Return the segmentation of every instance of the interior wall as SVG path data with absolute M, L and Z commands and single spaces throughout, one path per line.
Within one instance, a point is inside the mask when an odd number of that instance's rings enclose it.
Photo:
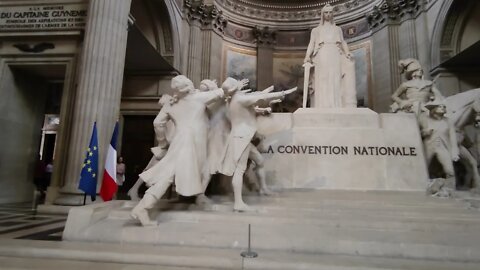
M 392 67 L 389 42 L 390 44 L 390 35 L 388 27 L 386 27 L 376 32 L 372 37 L 372 51 L 373 89 L 373 98 L 374 110 L 378 112 L 387 112 L 391 103 L 392 86 L 391 77 L 392 76 L 390 67 Z
M 32 200 L 34 187 L 33 180 L 33 174 L 37 158 L 41 135 L 41 130 L 46 98 L 46 85 L 41 80 L 30 75 L 25 74 L 19 71 L 14 71 L 6 64 L 0 77 L 0 123 L 2 130 L 0 134 L 0 187 L 0 203 L 24 202 Z

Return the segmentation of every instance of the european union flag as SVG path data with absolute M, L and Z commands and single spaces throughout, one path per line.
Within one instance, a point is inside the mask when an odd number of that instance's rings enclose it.
M 91 196 L 93 202 L 96 197 L 97 178 L 98 172 L 98 144 L 96 123 L 95 121 L 92 134 L 90 141 L 89 148 L 88 146 L 86 157 L 82 166 L 81 176 L 79 184 L 79 189 L 83 191 L 87 194 Z

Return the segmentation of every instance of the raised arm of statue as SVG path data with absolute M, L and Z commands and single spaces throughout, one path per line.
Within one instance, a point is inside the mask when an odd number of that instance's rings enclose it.
M 220 88 L 214 90 L 203 92 L 199 92 L 195 93 L 195 97 L 198 98 L 207 105 L 212 103 L 219 99 L 224 97 L 224 91 Z
M 273 91 L 274 90 L 274 86 L 271 86 L 267 88 L 264 90 L 260 92 L 262 93 L 269 93 Z
M 269 102 L 280 98 L 282 99 L 287 95 L 296 91 L 297 87 L 291 89 L 279 92 L 266 93 L 250 94 L 246 94 L 239 97 L 241 103 L 245 106 L 253 106 L 262 101 Z

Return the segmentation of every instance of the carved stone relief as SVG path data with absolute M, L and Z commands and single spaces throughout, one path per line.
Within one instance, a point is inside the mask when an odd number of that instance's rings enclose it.
M 370 25 L 370 28 L 374 29 L 379 27 L 389 22 L 396 22 L 400 21 L 407 16 L 413 17 L 418 13 L 425 2 L 424 0 L 385 0 L 379 5 L 374 7 L 372 11 L 366 17 Z

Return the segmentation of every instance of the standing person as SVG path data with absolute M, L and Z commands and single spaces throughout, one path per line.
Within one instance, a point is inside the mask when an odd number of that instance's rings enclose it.
M 44 189 L 46 192 L 46 190 L 50 184 L 53 171 L 53 160 L 52 160 L 48 162 L 45 168 L 45 176 Z
M 304 61 L 304 67 L 308 68 L 314 66 L 314 97 L 312 101 L 312 107 L 319 108 L 331 108 L 356 107 L 355 71 L 353 59 L 347 44 L 344 39 L 342 29 L 334 24 L 333 13 L 333 7 L 327 3 L 321 11 L 321 20 L 318 26 L 312 30 L 310 40 Z
M 119 156 L 117 160 L 116 173 L 117 186 L 122 186 L 125 181 L 125 177 L 126 165 L 125 165 L 123 157 Z
M 262 92 L 246 93 L 238 90 L 239 81 L 228 77 L 222 85 L 222 88 L 231 99 L 228 104 L 228 114 L 232 128 L 226 144 L 221 173 L 229 176 L 233 176 L 232 182 L 234 193 L 234 211 L 247 211 L 251 210 L 249 206 L 245 204 L 242 197 L 243 177 L 249 157 L 255 160 L 255 157 L 261 156 L 257 149 L 251 142 L 257 131 L 256 109 L 255 108 L 259 103 L 273 101 L 282 98 L 298 89 L 294 88 L 285 91 L 269 93 L 273 86 L 268 88 Z
M 36 186 L 36 190 L 40 192 L 42 197 L 43 197 L 45 192 L 44 185 L 45 183 L 46 165 L 39 155 L 36 161 L 34 173 L 34 185 Z
M 172 79 L 171 86 L 175 93 L 170 104 L 163 107 L 153 122 L 159 148 L 168 149 L 163 158 L 149 169 L 138 175 L 149 187 L 141 201 L 132 209 L 131 216 L 141 222 L 143 226 L 149 226 L 157 224 L 149 218 L 148 212 L 162 196 L 171 184 L 175 181 L 176 192 L 183 196 L 195 196 L 203 193 L 202 180 L 204 175 L 208 174 L 208 167 L 205 163 L 207 156 L 207 143 L 208 119 L 206 108 L 209 103 L 223 97 L 223 89 L 218 89 L 213 91 L 201 92 L 195 90 L 192 82 L 186 76 L 180 75 Z M 166 124 L 171 119 L 175 125 L 175 135 L 169 144 L 166 138 Z

